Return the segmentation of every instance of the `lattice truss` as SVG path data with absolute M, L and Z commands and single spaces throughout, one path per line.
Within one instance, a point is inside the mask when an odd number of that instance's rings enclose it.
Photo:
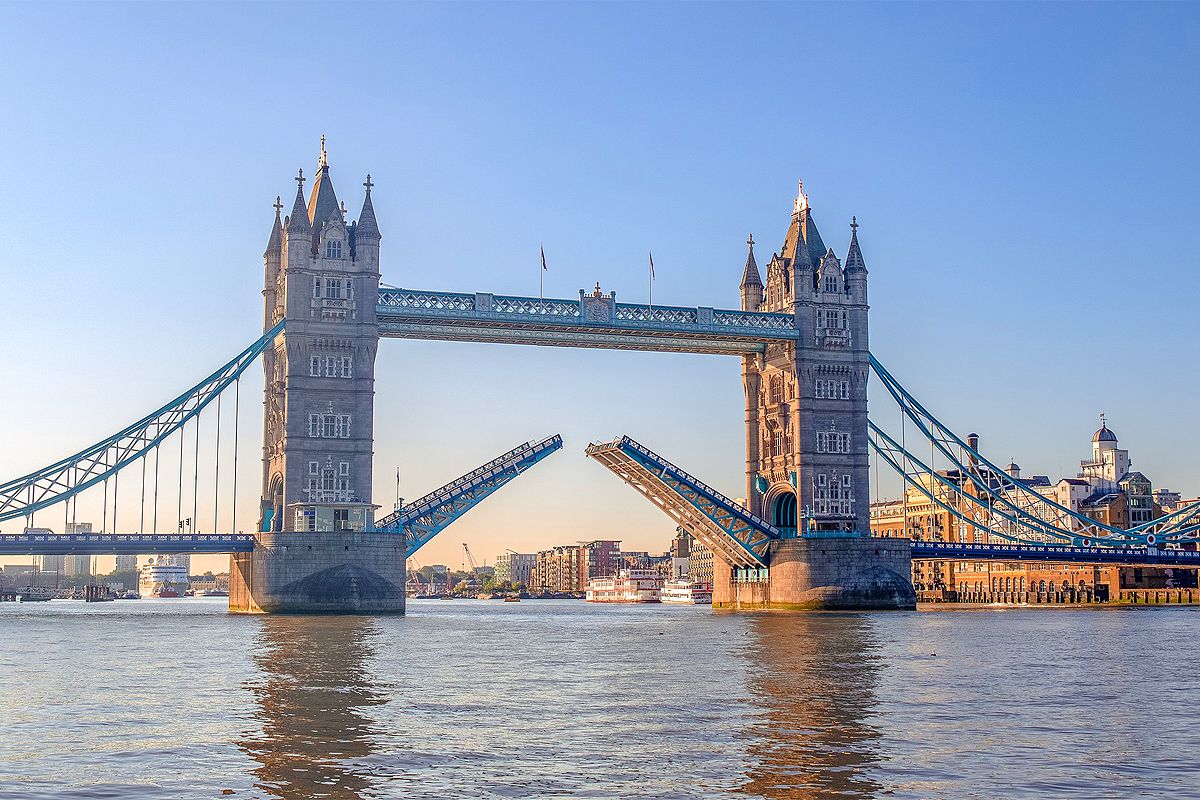
M 608 443 L 594 444 L 587 448 L 586 453 L 619 477 L 694 535 L 707 547 L 733 567 L 759 568 L 766 565 L 767 550 L 771 540 L 782 537 L 780 531 L 746 510 L 742 506 L 683 471 L 629 437 L 625 436 Z
M 971 532 L 979 541 L 988 542 L 994 537 L 1011 542 L 1129 547 L 1196 540 L 1200 531 L 1200 502 L 1155 520 L 1128 529 L 1103 524 L 1047 496 L 1050 487 L 1036 487 L 1014 477 L 984 457 L 924 408 L 873 356 L 870 367 L 902 412 L 902 425 L 915 427 L 914 447 L 889 435 L 872 422 L 867 422 L 870 446 L 881 461 L 901 475 L 906 483 L 958 522 L 961 530 Z M 949 462 L 949 469 L 939 470 L 933 462 L 939 458 Z M 928 452 L 928 456 L 917 455 L 917 451 Z
M 406 539 L 407 553 L 410 557 L 439 533 L 484 499 L 525 471 L 562 447 L 561 436 L 555 435 L 536 442 L 528 442 L 494 459 L 421 498 L 403 506 L 400 510 L 377 521 L 375 530 L 402 533 Z
M 34 472 L 0 485 L 0 521 L 22 517 L 63 501 L 105 480 L 142 457 L 200 413 L 210 402 L 236 381 L 283 329 L 284 323 L 280 322 L 255 342 L 206 378 L 167 404 L 120 431 L 75 454 Z

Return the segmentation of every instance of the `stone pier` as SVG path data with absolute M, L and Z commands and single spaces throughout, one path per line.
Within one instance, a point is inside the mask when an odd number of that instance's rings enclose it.
M 231 555 L 229 611 L 236 613 L 280 613 L 401 614 L 405 612 L 406 548 L 404 537 L 395 534 L 343 531 L 308 533 L 286 532 L 260 533 L 254 552 Z
M 785 539 L 771 542 L 765 579 L 751 580 L 736 580 L 733 570 L 718 558 L 714 562 L 713 607 L 735 609 L 916 609 L 916 598 L 909 576 L 911 572 L 911 545 L 908 539 L 841 536 Z

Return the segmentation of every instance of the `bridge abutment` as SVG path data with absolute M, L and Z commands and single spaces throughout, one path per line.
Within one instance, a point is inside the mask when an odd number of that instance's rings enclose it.
M 744 609 L 829 610 L 916 609 L 916 597 L 909 578 L 911 568 L 911 543 L 905 538 L 841 537 L 807 537 L 777 540 L 770 545 L 765 579 L 745 580 L 746 573 L 736 576 L 733 569 L 719 559 L 714 560 L 713 608 Z
M 236 613 L 361 614 L 401 614 L 405 612 L 406 547 L 403 535 L 339 530 L 335 532 L 288 532 L 260 533 L 254 552 L 231 555 L 229 611 Z

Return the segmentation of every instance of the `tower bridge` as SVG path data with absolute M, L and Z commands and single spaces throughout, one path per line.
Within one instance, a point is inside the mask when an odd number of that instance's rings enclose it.
M 0 554 L 218 552 L 231 553 L 231 611 L 403 612 L 406 558 L 487 497 L 561 448 L 558 435 L 519 446 L 390 514 L 379 516 L 372 498 L 375 358 L 381 337 L 727 355 L 740 359 L 745 401 L 745 501 L 734 501 L 631 437 L 590 445 L 585 452 L 687 529 L 716 554 L 714 603 L 730 607 L 911 608 L 916 602 L 908 571 L 912 559 L 1092 561 L 1099 563 L 1193 565 L 1200 526 L 1200 503 L 1126 529 L 1091 520 L 988 461 L 971 440 L 958 437 L 908 392 L 869 351 L 866 265 L 852 218 L 844 258 L 825 245 L 800 185 L 782 244 L 760 273 L 751 236 L 741 276 L 739 308 L 628 304 L 597 286 L 566 299 L 412 289 L 381 285 L 381 232 L 372 204 L 373 182 L 368 174 L 358 218 L 348 224 L 323 147 L 307 199 L 301 170 L 290 214 L 278 198 L 264 259 L 264 334 L 227 364 L 155 412 L 66 459 L 0 485 L 0 521 L 25 518 L 28 532 L 0 536 Z M 198 417 L 216 408 L 218 505 L 222 395 L 232 392 L 236 409 L 240 377 L 261 355 L 265 377 L 260 511 L 254 536 L 218 532 L 208 533 L 164 534 L 158 530 L 159 451 L 168 438 L 179 436 L 180 529 L 183 525 L 184 437 L 190 423 L 199 471 Z M 871 455 L 957 520 L 958 541 L 921 542 L 869 536 L 869 471 Z M 34 518 L 60 506 L 65 530 L 80 492 L 103 490 L 106 516 L 110 480 L 115 528 L 118 479 L 141 470 L 141 516 L 138 533 L 54 534 L 33 529 Z M 867 382 L 876 379 L 932 455 L 867 419 Z M 154 457 L 152 532 L 145 532 L 150 457 Z M 239 432 L 235 413 L 233 439 L 235 486 Z

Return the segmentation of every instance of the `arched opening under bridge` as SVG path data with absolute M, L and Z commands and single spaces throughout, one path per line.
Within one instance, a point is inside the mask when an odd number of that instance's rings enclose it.
M 772 523 L 775 527 L 785 531 L 794 531 L 797 526 L 797 502 L 794 492 L 788 491 L 782 491 L 775 499 L 773 505 Z

